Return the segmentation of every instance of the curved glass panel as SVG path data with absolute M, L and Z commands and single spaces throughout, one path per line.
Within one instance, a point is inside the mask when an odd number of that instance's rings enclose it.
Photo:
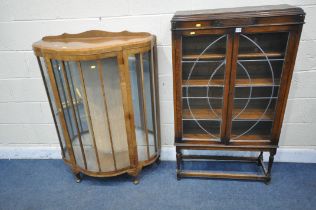
M 138 154 L 138 159 L 143 161 L 153 157 L 157 154 L 158 147 L 158 143 L 156 129 L 156 109 L 154 105 L 154 74 L 152 66 L 152 58 L 151 51 L 147 52 L 129 56 L 129 68 L 132 91 L 132 95 L 134 114 L 134 121 Z
M 79 135 L 75 136 L 73 140 L 73 149 L 76 157 L 80 152 L 84 156 L 88 170 L 93 171 L 98 171 L 97 159 L 96 158 L 94 145 L 93 145 L 91 133 L 89 132 L 89 128 L 86 108 L 85 107 L 85 102 L 83 86 L 81 81 L 77 62 L 65 62 L 65 69 L 70 89 L 71 99 L 73 103 L 73 107 L 76 115 L 77 125 L 78 125 Z
M 132 55 L 128 57 L 129 65 L 129 69 L 131 85 L 132 94 L 132 98 L 134 114 L 134 122 L 136 138 L 137 147 L 138 155 L 138 160 L 143 161 L 148 159 L 149 157 L 149 149 L 147 143 L 147 138 L 145 126 L 144 109 L 143 102 L 142 79 L 142 74 L 141 65 L 140 54 L 135 54 L 137 55 Z
M 79 147 L 76 142 L 76 138 L 78 137 L 78 131 L 76 128 L 74 112 L 71 99 L 69 93 L 68 94 L 67 84 L 65 78 L 65 74 L 63 64 L 61 61 L 53 60 L 51 61 L 52 65 L 54 74 L 57 87 L 59 95 L 61 102 L 62 109 L 66 123 L 69 136 L 71 142 L 75 157 L 76 163 L 81 167 L 85 168 L 84 159 L 82 154 L 80 150 L 79 152 Z
M 98 68 L 99 68 L 96 61 L 82 61 L 81 64 L 84 83 L 85 88 L 86 92 L 88 113 L 89 113 L 91 120 L 91 128 L 94 136 L 95 146 L 97 151 L 96 154 L 99 161 L 101 171 L 111 171 L 115 170 L 114 161 L 111 144 L 111 138 L 110 136 L 108 119 L 105 110 L 105 106 L 102 89 L 103 89 Z
M 104 59 L 98 64 L 102 66 L 102 71 L 103 85 L 105 101 L 107 107 L 109 126 L 110 132 L 111 130 L 112 146 L 114 151 L 115 165 L 116 169 L 121 169 L 129 166 L 130 164 L 127 137 L 123 105 L 122 97 L 120 76 L 118 66 L 117 57 Z
M 57 132 L 58 132 L 61 145 L 60 145 L 66 160 L 69 160 L 69 155 L 68 151 L 66 147 L 66 144 L 64 136 L 65 135 L 63 130 L 61 124 L 59 116 L 60 114 L 57 109 L 55 99 L 52 88 L 50 80 L 48 74 L 45 62 L 43 58 L 41 56 L 40 59 L 40 66 L 42 69 L 43 74 L 47 89 L 49 97 L 51 101 L 52 111 L 53 109 L 54 117 L 56 122 L 56 126 L 58 130 Z
M 121 87 L 120 76 L 116 57 L 112 58 L 108 58 L 96 61 L 67 62 L 52 60 L 52 65 L 59 95 L 63 108 L 63 112 L 77 165 L 90 171 L 99 171 L 103 172 L 112 171 L 128 167 L 130 163 L 124 114 Z
M 153 96 L 154 91 L 152 63 L 151 58 L 151 52 L 147 52 L 142 54 L 143 66 L 144 88 L 145 95 L 146 113 L 146 120 L 148 133 L 148 137 L 149 153 L 150 157 L 156 155 L 157 149 L 156 131 L 155 120 L 154 94 Z

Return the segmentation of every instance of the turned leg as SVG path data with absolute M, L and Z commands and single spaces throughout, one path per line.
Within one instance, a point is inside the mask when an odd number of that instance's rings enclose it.
M 177 151 L 176 158 L 176 166 L 177 164 L 176 168 L 176 172 L 177 180 L 180 180 L 181 176 L 180 178 L 181 163 L 182 159 L 182 155 L 180 151 Z
M 271 180 L 271 173 L 272 167 L 274 160 L 274 156 L 276 153 L 276 151 L 271 151 L 270 153 L 268 165 L 267 175 L 266 184 L 268 184 Z
M 258 155 L 257 165 L 260 166 L 261 164 L 261 160 L 263 163 L 263 153 L 261 150 L 259 157 Z

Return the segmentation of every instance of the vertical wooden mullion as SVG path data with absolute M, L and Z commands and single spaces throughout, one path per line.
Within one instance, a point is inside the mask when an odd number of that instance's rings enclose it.
M 182 62 L 181 64 L 182 58 L 182 37 L 180 33 L 181 32 L 173 31 L 172 34 L 172 48 L 173 74 L 173 87 L 174 93 L 173 91 L 174 97 L 174 111 L 175 115 L 174 116 L 175 138 L 175 142 L 181 141 L 182 139 L 183 128 L 182 121 Z
M 88 103 L 86 90 L 85 85 L 85 83 L 81 66 L 80 62 L 77 63 L 78 67 L 79 73 L 82 86 L 83 90 L 83 96 L 87 114 L 88 122 L 89 126 L 91 130 L 90 131 L 94 148 L 99 171 L 101 172 L 101 170 L 99 156 L 97 147 L 95 137 L 93 128 L 92 123 L 90 112 L 89 104 Z
M 228 99 L 227 104 L 226 125 L 225 132 L 224 143 L 228 144 L 231 137 L 232 121 L 232 115 L 234 107 L 234 100 L 235 84 L 237 67 L 237 63 L 239 46 L 239 35 L 240 34 L 236 33 L 233 35 L 232 48 L 231 46 L 232 52 L 232 53 L 230 57 L 231 59 L 231 64 L 229 80 L 229 88 L 227 97 Z
M 229 98 L 231 70 L 232 65 L 232 61 L 233 41 L 232 36 L 231 34 L 227 34 L 226 43 L 226 53 L 225 58 L 226 64 L 225 62 L 224 89 L 223 95 L 222 110 L 222 118 L 220 132 L 220 138 L 222 142 L 227 142 L 226 127 L 227 122 L 229 122 L 227 118 L 228 118 L 228 110 Z
M 65 68 L 65 64 L 63 60 L 62 62 L 62 71 L 66 85 L 67 90 L 67 94 L 65 96 L 71 105 L 71 107 L 72 113 L 74 117 L 75 125 L 77 132 L 77 134 L 79 141 L 81 151 L 84 163 L 85 169 L 87 169 L 87 164 L 85 154 L 81 137 L 81 134 L 79 129 L 78 122 L 74 105 L 72 98 L 71 93 L 70 87 L 66 72 Z M 70 69 L 69 70 L 70 72 Z M 71 119 L 70 120 L 71 122 Z
M 154 71 L 157 70 L 154 68 L 153 55 L 153 48 L 151 48 L 149 60 L 150 60 L 150 64 L 151 64 L 149 72 L 150 76 L 150 86 L 151 98 L 152 116 L 153 129 L 154 141 L 155 152 L 157 153 L 158 149 L 157 142 L 156 123 L 156 114 L 155 103 L 156 105 L 155 96 L 155 92 L 157 92 L 153 90 L 155 90 L 155 75 Z
M 139 62 L 138 67 L 140 68 L 136 68 L 136 71 L 139 71 L 140 81 L 138 76 L 138 79 L 139 83 L 138 87 L 140 91 L 139 92 L 141 96 L 140 99 L 142 100 L 140 100 L 143 113 L 142 117 L 145 134 L 145 138 L 147 146 L 147 153 L 148 159 L 150 158 L 149 147 L 148 133 L 147 126 L 147 117 L 145 101 L 146 101 L 144 89 L 144 83 L 143 66 L 143 62 L 142 53 L 140 53 L 139 56 Z
M 42 65 L 38 56 L 37 55 L 37 60 L 39 65 L 42 78 L 44 83 L 45 89 L 48 99 L 50 106 L 50 107 L 54 122 L 58 137 L 59 142 L 61 147 L 62 152 L 62 156 L 63 160 L 65 158 L 65 154 L 63 146 L 64 146 L 61 140 L 61 135 L 57 125 L 57 122 L 55 114 L 53 109 L 52 100 L 49 94 L 48 85 L 46 81 L 45 74 L 44 76 L 44 71 L 42 67 Z M 58 111 L 57 109 L 56 111 Z
M 135 126 L 135 125 L 132 96 L 131 84 L 131 80 L 130 76 L 128 59 L 129 55 L 128 51 L 123 51 L 123 54 L 119 53 L 117 57 L 120 69 L 121 90 L 122 90 L 123 105 L 125 114 L 126 126 L 126 130 L 128 138 L 129 154 L 131 167 L 135 169 L 138 163 L 138 158 L 137 147 L 135 131 L 136 131 Z
M 57 72 L 59 76 L 59 81 L 61 86 L 62 92 L 64 96 L 65 101 L 65 105 L 67 108 L 68 101 L 66 96 L 65 89 L 62 78 L 62 76 L 59 69 L 58 70 Z M 66 110 L 67 114 L 69 120 L 71 121 L 71 116 L 70 118 L 69 110 Z M 70 125 L 71 128 L 70 128 L 73 135 L 75 134 L 73 132 L 74 130 L 71 122 Z M 63 108 L 63 103 L 62 106 Z
M 52 64 L 49 58 L 45 58 L 45 62 L 46 64 L 49 77 L 52 88 L 52 89 L 56 103 L 56 106 L 59 113 L 59 116 L 65 139 L 66 143 L 66 146 L 69 154 L 70 162 L 74 165 L 72 166 L 76 165 L 76 161 L 75 159 L 73 150 L 70 137 L 65 118 L 63 110 L 62 102 L 61 102 L 58 90 L 57 84 L 55 80 L 55 76 L 53 72 Z
M 280 134 L 284 116 L 288 96 L 292 77 L 294 69 L 297 52 L 302 28 L 302 24 L 298 27 L 294 29 L 297 29 L 289 32 L 288 44 L 286 49 L 283 67 L 282 71 L 280 84 L 277 102 L 275 108 L 275 115 L 272 127 L 271 136 L 271 140 L 273 144 L 278 145 Z
M 111 129 L 109 117 L 108 112 L 107 102 L 104 89 L 105 88 L 104 83 L 102 71 L 102 65 L 100 60 L 97 61 L 97 65 L 100 81 L 100 87 L 103 98 L 104 104 L 105 113 L 104 116 L 106 121 L 108 125 L 108 129 L 110 140 L 112 154 L 115 170 L 117 170 L 116 160 L 113 146 L 113 142 Z
M 160 130 L 160 114 L 159 109 L 160 111 L 159 104 L 159 97 L 158 78 L 158 65 L 156 61 L 157 61 L 157 49 L 154 43 L 152 48 L 153 52 L 152 58 L 153 66 L 153 74 L 154 88 L 155 98 L 155 102 L 154 104 L 156 108 L 155 112 L 156 118 L 155 117 L 156 129 L 156 135 L 158 146 L 158 154 L 160 154 L 161 143 Z

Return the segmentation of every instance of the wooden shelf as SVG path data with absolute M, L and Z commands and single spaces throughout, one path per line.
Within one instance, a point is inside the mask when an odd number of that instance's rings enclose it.
M 241 59 L 258 58 L 265 58 L 265 55 L 269 58 L 279 58 L 284 56 L 284 54 L 280 52 L 266 52 L 264 56 L 264 54 L 260 52 L 256 53 L 242 53 L 238 55 L 238 58 Z
M 217 117 L 218 116 L 221 116 L 221 109 L 214 109 L 214 112 L 213 112 L 209 109 L 191 109 L 192 113 L 194 114 L 195 118 L 201 120 L 199 119 L 216 120 L 222 120 L 217 118 L 219 117 Z M 193 119 L 189 110 L 190 109 L 184 109 L 182 115 L 183 119 L 186 120 L 193 120 Z M 218 115 L 216 116 L 215 113 Z
M 223 86 L 224 84 L 224 80 L 222 79 L 212 79 L 211 83 L 209 84 L 208 85 L 209 80 L 203 79 L 194 79 L 192 80 L 183 80 L 182 82 L 183 86 L 209 86 L 207 85 L 212 86 Z
M 183 138 L 182 138 L 183 140 L 213 140 L 213 141 L 216 140 L 216 139 L 214 139 L 214 137 L 208 134 L 183 134 Z M 219 141 L 219 139 L 217 139 Z M 218 134 L 219 135 L 219 134 Z
M 247 134 L 240 137 L 236 139 L 233 139 L 238 136 L 239 135 L 233 134 L 231 136 L 231 140 L 232 139 L 234 140 L 232 141 L 247 140 L 252 140 L 256 141 L 263 140 L 270 140 L 270 139 L 268 135 L 258 134 L 257 135 L 251 134 Z
M 190 139 L 182 138 L 182 141 L 179 141 L 174 144 L 178 147 L 176 148 L 189 149 L 199 149 L 222 150 L 242 150 L 240 151 L 247 150 L 245 151 L 261 149 L 260 150 L 260 151 L 264 150 L 268 150 L 273 148 L 277 148 L 277 146 L 273 144 L 272 140 L 267 139 L 263 139 L 244 141 L 233 141 L 229 142 L 229 144 L 222 143 L 219 139 L 211 139 L 207 134 L 208 138 L 202 139 Z
M 272 86 L 273 84 L 273 83 L 272 79 L 268 78 L 254 78 L 250 80 L 252 81 L 251 86 L 255 87 L 258 86 Z M 247 79 L 236 79 L 235 87 L 246 87 L 250 86 L 249 84 L 249 80 Z M 279 80 L 274 80 L 274 86 L 278 86 L 279 84 Z
M 182 82 L 182 86 L 223 86 L 224 84 L 224 80 L 222 79 L 212 79 L 211 83 L 209 84 L 208 85 L 209 80 L 205 79 L 206 80 L 200 79 L 194 79 L 190 80 L 183 80 Z M 272 86 L 272 79 L 268 78 L 254 78 L 250 80 L 252 81 L 251 85 L 253 87 L 268 86 Z M 247 79 L 236 79 L 235 86 L 238 87 L 249 87 L 249 80 Z M 279 80 L 274 80 L 274 86 L 279 86 Z
M 262 116 L 263 112 L 265 111 L 262 109 L 255 109 L 249 108 L 251 109 L 246 108 L 237 118 L 232 121 L 239 121 L 241 120 L 246 121 L 248 120 L 250 121 L 254 120 L 258 120 L 262 115 L 261 121 L 262 120 L 265 121 L 269 120 L 267 121 L 273 120 L 273 111 L 270 109 L 268 109 L 266 113 Z M 236 116 L 239 112 L 240 114 L 241 109 L 234 109 L 233 112 L 233 116 Z
M 208 59 L 212 60 L 213 59 L 221 59 L 225 58 L 225 54 L 217 54 L 211 53 L 213 54 L 205 54 L 201 55 L 199 54 L 183 55 L 182 58 L 184 60 L 195 60 L 198 58 L 202 60 Z M 238 58 L 241 59 L 260 58 L 265 58 L 265 56 L 263 53 L 259 52 L 257 53 L 242 53 L 238 55 Z M 284 56 L 284 54 L 279 52 L 268 52 L 265 54 L 269 57 L 267 58 L 280 58 Z
M 217 117 L 218 116 L 221 116 L 221 109 L 214 109 L 214 113 L 212 110 L 208 109 L 191 109 L 192 112 L 197 120 L 222 120 Z M 258 120 L 260 118 L 264 111 L 263 109 L 255 109 L 247 108 L 233 121 L 245 121 L 249 120 L 250 121 Z M 266 121 L 272 121 L 273 119 L 273 110 L 269 110 L 262 116 L 261 120 Z M 182 116 L 183 120 L 194 120 L 189 110 L 188 109 L 184 109 L 182 113 Z M 233 116 L 234 116 L 239 113 L 240 113 L 241 109 L 233 109 Z M 215 112 L 217 115 L 216 117 Z
M 199 140 L 203 141 L 208 140 L 212 141 L 216 140 L 216 139 L 210 135 L 208 134 L 183 134 L 183 138 L 181 139 L 186 140 L 199 141 Z M 269 136 L 260 134 L 256 135 L 251 134 L 249 135 L 245 134 L 247 135 L 244 135 L 233 141 L 244 140 L 249 140 L 258 141 L 262 140 L 264 141 L 268 141 L 270 140 Z M 238 135 L 236 135 L 232 134 L 231 139 L 232 139 Z M 219 139 L 218 138 L 217 141 L 219 141 Z
M 185 60 L 196 60 L 200 55 L 200 59 L 204 60 L 205 59 L 221 59 L 225 58 L 225 54 L 202 54 L 204 55 L 196 54 L 192 54 L 190 55 L 184 55 L 181 57 Z

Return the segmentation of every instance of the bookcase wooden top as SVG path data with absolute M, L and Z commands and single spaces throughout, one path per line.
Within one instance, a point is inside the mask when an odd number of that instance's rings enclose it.
M 259 17 L 270 17 L 274 16 L 295 15 L 305 15 L 304 11 L 301 8 L 285 4 L 280 5 L 274 5 L 256 6 L 246 7 L 228 8 L 214 9 L 204 10 L 184 11 L 180 11 L 176 12 L 172 20 L 173 21 L 186 21 L 203 20 L 226 19 L 240 18 Z

